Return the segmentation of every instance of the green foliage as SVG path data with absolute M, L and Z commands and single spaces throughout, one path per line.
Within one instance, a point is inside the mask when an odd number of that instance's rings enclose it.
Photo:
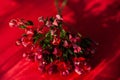
M 60 33 L 60 37 L 63 38 L 65 38 L 66 34 L 66 32 L 63 28 Z
M 45 49 L 47 45 L 45 44 L 43 44 L 42 48 Z
M 45 38 L 46 36 L 46 39 L 50 41 L 51 39 L 52 41 L 53 36 L 52 38 L 51 32 L 47 32 L 49 33 L 46 33 Z
M 34 25 L 32 21 L 28 20 L 26 23 L 26 25 Z
M 43 38 L 43 34 L 37 33 L 37 31 L 34 31 L 33 42 L 36 43 L 42 36 Z
M 20 25 L 21 30 L 22 29 L 25 29 L 27 27 L 24 25 Z
M 63 54 L 63 58 L 66 62 L 68 59 L 68 53 L 66 52 L 64 53 Z
M 74 55 L 74 52 L 71 52 L 73 51 L 68 48 L 67 51 L 72 55 Z
M 50 42 L 53 38 L 50 32 L 46 33 L 45 37 L 46 38 L 41 41 L 40 40 L 40 44 L 42 44 L 43 49 L 47 48 L 47 47 L 51 48 Z

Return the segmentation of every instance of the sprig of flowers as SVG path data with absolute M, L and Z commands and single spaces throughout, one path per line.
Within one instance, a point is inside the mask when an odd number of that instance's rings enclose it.
M 58 72 L 63 75 L 67 75 L 71 72 L 75 71 L 76 73 L 80 75 L 84 73 L 89 72 L 91 68 L 88 64 L 88 61 L 91 55 L 92 56 L 94 54 L 95 48 L 95 44 L 91 39 L 87 38 L 83 38 L 80 33 L 76 34 L 72 34 L 71 32 L 65 30 L 62 26 L 64 25 L 63 23 L 63 19 L 60 15 L 56 15 L 56 17 L 52 17 L 48 18 L 40 17 L 38 18 L 40 26 L 35 27 L 33 22 L 28 20 L 28 21 L 21 19 L 13 19 L 9 22 L 9 26 L 12 27 L 17 27 L 22 29 L 25 31 L 21 38 L 16 41 L 17 46 L 18 45 L 21 45 L 26 48 L 26 50 L 23 54 L 23 58 L 24 57 L 29 60 L 38 62 L 39 66 L 38 69 L 42 72 L 47 72 L 50 74 L 52 74 Z

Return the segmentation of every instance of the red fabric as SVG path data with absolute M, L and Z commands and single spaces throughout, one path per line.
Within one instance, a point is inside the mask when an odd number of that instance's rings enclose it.
M 14 42 L 19 38 L 23 31 L 16 28 L 10 28 L 8 25 L 9 20 L 13 18 L 23 18 L 27 19 L 32 20 L 37 24 L 37 18 L 40 16 L 54 16 L 56 13 L 56 8 L 55 8 L 53 0 L 1 0 L 0 3 L 0 80 L 120 80 L 120 28 L 120 1 L 118 0 L 68 0 L 68 5 L 64 8 L 63 13 L 63 17 L 65 21 L 68 25 L 68 29 L 69 29 L 73 32 L 77 31 L 82 33 L 84 37 L 85 36 L 89 36 L 100 44 L 97 48 L 97 52 L 96 53 L 93 57 L 90 62 L 93 67 L 93 70 L 89 73 L 85 75 L 80 76 L 74 73 L 72 73 L 68 76 L 60 76 L 59 74 L 49 75 L 45 74 L 41 74 L 37 69 L 37 64 L 35 63 L 29 62 L 25 60 L 22 58 L 22 54 L 25 50 L 21 47 L 17 47 Z

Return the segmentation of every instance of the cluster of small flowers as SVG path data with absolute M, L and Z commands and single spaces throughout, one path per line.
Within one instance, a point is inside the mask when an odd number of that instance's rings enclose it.
M 75 35 L 69 32 L 68 32 L 62 27 L 63 23 L 63 19 L 60 15 L 56 15 L 56 17 L 47 18 L 41 17 L 39 17 L 39 23 L 40 25 L 36 27 L 34 26 L 33 22 L 28 20 L 28 21 L 21 19 L 13 19 L 9 22 L 9 26 L 12 27 L 18 27 L 24 29 L 25 32 L 20 39 L 15 42 L 17 43 L 15 44 L 24 46 L 26 49 L 27 50 L 23 53 L 23 57 L 24 57 L 28 60 L 32 61 L 36 61 L 39 63 L 39 67 L 38 69 L 42 72 L 47 72 L 50 74 L 58 72 L 63 75 L 67 75 L 71 72 L 74 71 L 78 74 L 80 75 L 89 71 L 90 71 L 91 67 L 89 65 L 88 67 L 87 61 L 92 54 L 94 53 L 94 48 L 92 47 L 92 43 L 93 44 L 91 40 L 87 38 L 82 38 L 80 34 L 79 33 Z

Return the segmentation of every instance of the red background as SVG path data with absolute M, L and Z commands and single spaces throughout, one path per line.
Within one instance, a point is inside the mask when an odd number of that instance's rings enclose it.
M 92 80 L 120 80 L 120 1 L 118 0 L 68 0 L 68 5 L 64 8 L 63 13 L 63 17 L 65 21 L 65 22 L 69 24 L 68 28 L 73 32 L 79 32 L 84 36 L 88 36 L 101 44 L 97 47 L 97 51 L 95 55 L 91 60 L 91 65 L 93 66 L 93 70 L 89 73 L 83 76 L 78 76 L 77 74 L 73 73 L 72 73 L 68 76 L 63 77 L 57 74 L 53 75 L 41 74 L 37 69 L 37 67 L 36 63 L 27 62 L 27 61 L 22 58 L 22 54 L 25 50 L 21 47 L 17 47 L 14 42 L 19 38 L 22 33 L 22 31 L 17 28 L 11 28 L 8 26 L 8 22 L 13 18 L 23 18 L 27 19 L 32 20 L 37 24 L 37 18 L 40 16 L 53 16 L 57 13 L 56 9 L 54 5 L 54 0 L 0 0 L 0 80 L 62 80 Z

